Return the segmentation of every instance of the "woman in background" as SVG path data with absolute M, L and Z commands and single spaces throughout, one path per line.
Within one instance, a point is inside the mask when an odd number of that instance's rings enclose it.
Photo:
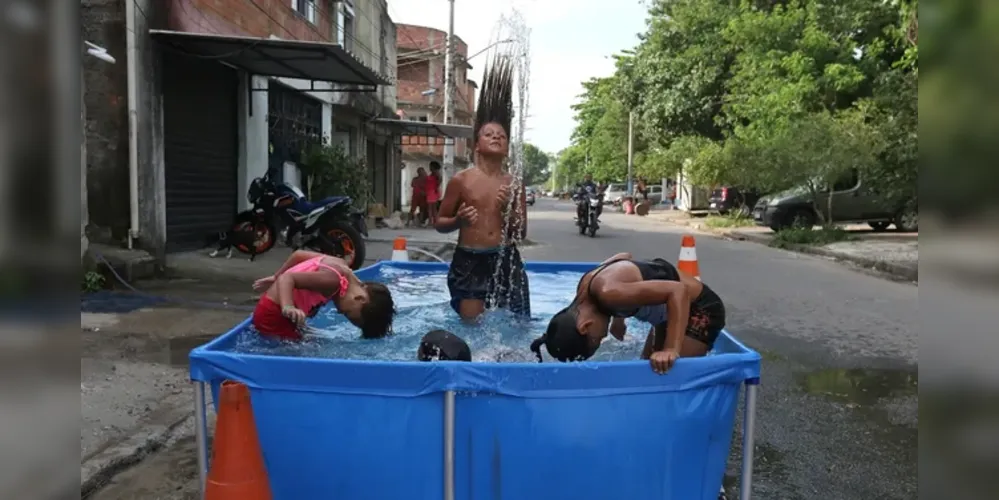
M 406 225 L 413 225 L 414 221 L 419 225 L 425 224 L 428 218 L 426 191 L 426 185 L 427 175 L 425 169 L 421 167 L 417 171 L 417 175 L 411 182 L 411 199 L 409 217 Z M 419 219 L 416 219 L 415 215 L 417 210 L 419 210 Z
M 439 206 L 441 199 L 440 189 L 442 180 L 441 177 L 441 165 L 437 162 L 433 160 L 430 164 L 430 173 L 426 178 L 425 184 L 426 205 L 428 209 L 429 219 L 429 223 L 432 227 L 436 223 Z

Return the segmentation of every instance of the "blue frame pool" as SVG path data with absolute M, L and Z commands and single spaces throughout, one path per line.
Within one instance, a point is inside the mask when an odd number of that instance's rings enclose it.
M 528 363 L 392 362 L 308 358 L 228 352 L 249 323 L 248 319 L 225 334 L 190 353 L 190 370 L 195 389 L 199 464 L 203 486 L 207 471 L 206 384 L 214 392 L 223 380 L 236 380 L 249 386 L 262 450 L 275 499 L 502 499 L 713 499 L 717 496 L 729 454 L 740 390 L 747 387 L 743 436 L 742 500 L 750 497 L 755 406 L 761 358 L 726 332 L 720 336 L 713 356 L 679 360 L 667 375 L 654 375 L 646 361 L 563 363 Z M 357 272 L 362 279 L 378 279 L 385 267 L 432 273 L 446 272 L 447 264 L 382 262 Z M 538 273 L 587 272 L 596 263 L 528 263 L 527 270 Z

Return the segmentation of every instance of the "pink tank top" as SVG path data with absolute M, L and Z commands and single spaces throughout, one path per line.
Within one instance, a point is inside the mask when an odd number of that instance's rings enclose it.
M 297 273 L 314 272 L 321 268 L 334 272 L 339 278 L 340 284 L 340 288 L 336 296 L 341 297 L 346 294 L 348 283 L 347 278 L 339 271 L 332 267 L 322 263 L 324 256 L 317 256 L 293 266 L 285 271 L 287 273 Z M 317 291 L 296 288 L 293 292 L 293 300 L 296 307 L 311 316 L 317 308 L 328 302 L 330 298 Z
M 424 191 L 428 201 L 435 202 L 440 198 L 439 189 L 440 178 L 433 174 L 428 174 L 426 177 Z

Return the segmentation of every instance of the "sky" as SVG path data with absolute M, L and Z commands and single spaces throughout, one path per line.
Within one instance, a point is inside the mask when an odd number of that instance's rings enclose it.
M 531 31 L 530 95 L 526 139 L 547 153 L 555 153 L 569 145 L 574 123 L 571 106 L 582 91 L 581 82 L 593 77 L 608 76 L 613 73 L 614 65 L 611 55 L 633 47 L 638 43 L 637 34 L 643 31 L 646 10 L 638 0 L 455 0 L 455 34 L 467 43 L 470 56 L 487 47 L 497 39 L 496 26 L 502 14 L 511 14 L 514 7 L 523 14 Z M 448 0 L 388 0 L 390 15 L 395 23 L 420 25 L 446 31 L 448 26 Z M 481 73 L 488 52 L 468 61 L 474 66 L 469 77 L 481 84 Z

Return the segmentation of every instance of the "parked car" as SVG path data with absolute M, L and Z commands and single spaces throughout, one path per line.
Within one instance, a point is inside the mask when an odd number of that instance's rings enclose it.
M 832 200 L 831 220 L 837 223 L 866 223 L 876 231 L 883 231 L 893 224 L 900 232 L 918 232 L 918 211 L 914 203 L 889 203 L 870 186 L 865 185 L 855 169 L 833 184 L 831 191 L 818 192 L 819 203 L 813 204 L 811 194 L 807 188 L 803 186 L 761 197 L 753 209 L 753 218 L 757 225 L 769 227 L 775 231 L 792 227 L 813 227 L 819 220 L 815 205 L 817 205 L 825 220 L 829 220 L 827 197 L 831 192 Z
M 526 201 L 527 205 L 532 206 L 535 204 L 536 199 L 536 195 L 535 191 L 531 188 L 528 188 L 524 191 L 526 191 Z
M 610 184 L 604 192 L 604 201 L 616 206 L 621 204 L 623 198 L 627 196 L 627 184 Z
M 749 216 L 760 197 L 758 193 L 751 190 L 728 186 L 723 186 L 713 190 L 709 198 L 709 210 L 717 211 L 722 214 L 733 212 L 738 213 L 742 215 Z
M 648 187 L 649 192 L 648 197 L 649 202 L 656 204 L 661 204 L 663 199 L 663 191 L 661 185 L 654 185 Z

